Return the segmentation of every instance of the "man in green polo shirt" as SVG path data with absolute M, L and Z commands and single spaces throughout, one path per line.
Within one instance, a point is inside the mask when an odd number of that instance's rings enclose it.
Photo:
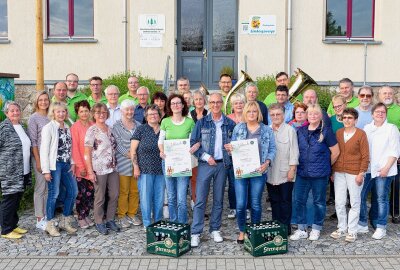
M 66 101 L 69 114 L 70 118 L 74 121 L 76 121 L 77 116 L 74 107 L 75 103 L 87 99 L 87 96 L 79 91 L 77 91 L 79 80 L 78 76 L 77 75 L 73 73 L 69 73 L 66 77 L 67 93 L 67 99 Z
M 92 108 L 94 104 L 99 103 L 107 104 L 107 100 L 105 96 L 103 96 L 102 91 L 102 80 L 100 77 L 96 76 L 95 76 L 89 79 L 89 87 L 91 91 L 91 95 L 87 98 L 87 100 Z
M 346 107 L 349 108 L 354 108 L 358 106 L 360 102 L 358 98 L 353 96 L 354 85 L 352 81 L 348 78 L 344 78 L 339 81 L 339 94 L 343 96 L 346 100 L 347 104 Z M 329 116 L 331 116 L 335 114 L 334 108 L 333 107 L 332 102 L 331 102 L 328 107 L 327 112 Z
M 228 74 L 221 74 L 220 77 L 219 85 L 223 99 L 224 103 L 224 105 L 222 109 L 224 113 L 225 114 L 227 115 L 231 113 L 231 106 L 230 102 L 226 100 L 228 94 L 232 88 L 232 79 L 230 75 Z M 225 105 L 226 101 L 227 103 L 227 112 L 224 111 Z
M 140 86 L 139 79 L 135 76 L 130 76 L 127 83 L 128 91 L 124 94 L 119 97 L 118 102 L 120 105 L 122 101 L 128 99 L 133 101 L 136 105 L 139 103 L 137 94 L 137 90 Z
M 283 72 L 279 72 L 275 77 L 275 83 L 277 87 L 281 85 L 285 86 L 289 88 L 289 81 L 290 83 L 289 77 L 287 73 L 282 71 Z M 273 91 L 265 98 L 264 103 L 267 107 L 272 104 L 275 103 L 277 103 L 276 95 L 275 91 Z

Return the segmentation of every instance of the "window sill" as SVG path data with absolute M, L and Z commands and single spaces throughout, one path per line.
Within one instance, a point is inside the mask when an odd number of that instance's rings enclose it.
M 43 43 L 97 43 L 98 41 L 97 39 L 87 38 L 47 38 L 49 39 L 44 39 Z
M 8 44 L 12 42 L 8 39 L 0 39 L 0 44 Z
M 371 45 L 381 45 L 382 43 L 382 41 L 370 40 L 358 40 L 340 39 L 325 39 L 321 41 L 325 44 L 340 44 L 357 45 L 362 45 L 366 44 Z

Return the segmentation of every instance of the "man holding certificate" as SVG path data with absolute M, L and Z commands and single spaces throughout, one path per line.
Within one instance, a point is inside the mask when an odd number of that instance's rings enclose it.
M 262 207 L 261 200 L 266 181 L 266 173 L 268 168 L 275 157 L 276 151 L 275 141 L 273 132 L 271 128 L 263 124 L 263 117 L 259 106 L 256 101 L 249 101 L 245 106 L 243 112 L 243 118 L 244 122 L 238 124 L 233 131 L 232 143 L 226 147 L 232 154 L 235 177 L 237 223 L 240 231 L 237 243 L 244 244 L 244 236 L 246 217 L 246 211 L 247 201 L 250 200 L 251 210 L 251 223 L 257 223 L 261 221 Z M 250 192 L 250 198 L 247 197 Z
M 196 200 L 194 208 L 193 217 L 191 243 L 191 247 L 197 247 L 200 242 L 200 235 L 203 231 L 204 225 L 204 218 L 206 203 L 211 181 L 213 179 L 213 204 L 210 221 L 210 229 L 211 236 L 215 242 L 222 242 L 223 239 L 220 233 L 224 190 L 227 173 L 232 164 L 231 159 L 225 147 L 230 143 L 232 133 L 235 123 L 221 112 L 223 101 L 221 93 L 214 93 L 209 96 L 209 108 L 211 113 L 199 120 L 196 124 L 191 135 L 190 143 L 193 147 L 200 142 L 200 148 L 193 154 L 199 159 L 198 173 L 196 189 Z

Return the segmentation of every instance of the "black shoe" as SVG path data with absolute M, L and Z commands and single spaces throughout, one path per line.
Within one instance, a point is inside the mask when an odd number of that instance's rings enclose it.
M 392 219 L 392 223 L 395 224 L 399 224 L 400 222 L 400 217 L 393 217 Z
M 101 223 L 103 224 L 95 224 L 96 229 L 99 233 L 104 235 L 108 235 L 109 232 L 105 224 Z
M 207 220 L 209 220 L 209 215 L 207 214 L 206 213 L 204 219 Z
M 120 227 L 116 224 L 114 220 L 112 220 L 107 222 L 106 223 L 106 227 L 111 230 L 116 232 L 120 232 Z
M 239 240 L 241 239 L 237 239 L 237 243 L 240 244 L 244 244 L 244 239 Z
M 334 220 L 338 219 L 337 218 L 337 216 L 336 212 L 330 216 L 329 219 Z
M 327 205 L 334 205 L 335 204 L 335 200 L 332 198 L 331 198 L 327 201 Z

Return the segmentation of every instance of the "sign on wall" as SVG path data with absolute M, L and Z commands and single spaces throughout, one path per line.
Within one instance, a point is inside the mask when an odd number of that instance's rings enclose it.
M 140 34 L 140 47 L 149 48 L 158 48 L 163 47 L 163 39 L 162 34 L 157 34 L 159 33 L 154 34 L 150 33 L 142 33 L 144 34 Z
M 165 33 L 165 15 L 161 14 L 140 14 L 139 16 L 139 20 L 138 27 L 139 33 L 143 34 L 147 33 L 151 34 L 160 33 Z
M 251 15 L 249 18 L 249 22 L 242 23 L 241 28 L 241 33 L 244 34 L 266 35 L 276 35 L 276 15 Z

